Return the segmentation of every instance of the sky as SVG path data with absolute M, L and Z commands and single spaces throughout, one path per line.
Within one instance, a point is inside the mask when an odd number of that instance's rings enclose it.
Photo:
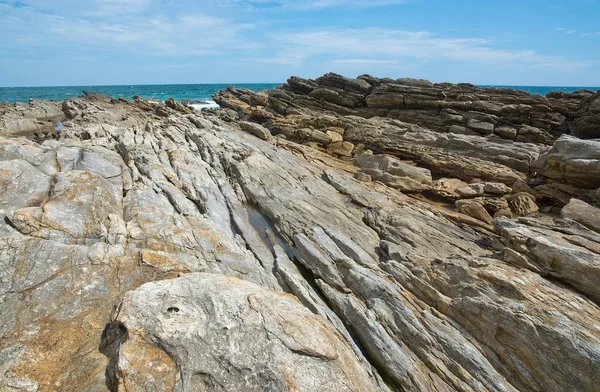
M 330 71 L 353 77 L 363 74 L 392 78 L 409 77 L 441 81 L 496 85 L 600 86 L 600 0 L 174 0 L 0 0 L 0 86 L 28 86 L 130 84 L 242 83 L 283 82 L 292 75 L 313 79 Z

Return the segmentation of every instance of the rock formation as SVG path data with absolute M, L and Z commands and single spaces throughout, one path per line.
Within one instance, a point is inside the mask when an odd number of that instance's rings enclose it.
M 404 79 L 346 78 L 330 74 L 314 81 L 292 78 L 282 88 L 260 93 L 230 88 L 215 95 L 223 109 L 194 111 L 178 102 L 153 103 L 136 96 L 132 101 L 91 94 L 61 103 L 0 104 L 0 216 L 0 390 L 15 391 L 397 391 L 596 391 L 600 382 L 600 225 L 600 141 L 579 139 L 596 133 L 593 93 L 551 94 L 545 98 L 514 91 Z M 65 128 L 52 131 L 59 120 Z

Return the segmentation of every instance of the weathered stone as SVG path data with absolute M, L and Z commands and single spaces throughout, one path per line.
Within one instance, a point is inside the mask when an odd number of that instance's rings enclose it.
M 397 188 L 403 191 L 418 191 L 430 189 L 432 184 L 431 174 L 429 170 L 407 164 L 389 156 L 379 155 L 367 156 L 369 155 L 361 155 L 356 157 L 356 162 L 363 172 L 370 175 L 373 180 L 380 181 L 392 187 Z
M 452 199 L 457 199 L 463 197 L 465 197 L 458 191 L 463 188 L 468 187 L 467 183 L 458 179 L 452 178 L 443 178 L 433 182 L 432 189 L 433 193 L 440 196 Z
M 494 124 L 492 123 L 485 122 L 474 119 L 469 119 L 467 126 L 470 129 L 478 133 L 478 134 L 487 135 L 492 134 L 494 129 Z
M 121 343 L 113 360 L 120 387 L 129 390 L 147 390 L 157 387 L 162 390 L 245 390 L 249 391 L 282 390 L 312 391 L 322 389 L 349 391 L 371 391 L 379 389 L 374 379 L 360 362 L 342 336 L 323 318 L 312 313 L 298 302 L 294 296 L 269 291 L 257 285 L 221 275 L 201 274 L 189 274 L 177 279 L 148 283 L 126 295 L 114 324 L 121 329 Z
M 488 194 L 497 195 L 503 195 L 508 194 L 512 192 L 511 188 L 502 183 L 497 183 L 487 182 L 485 183 L 484 184 L 484 193 Z
M 352 156 L 353 152 L 355 151 L 355 147 L 352 143 L 348 142 L 339 142 L 335 143 L 331 143 L 327 148 L 327 151 L 333 155 L 338 156 L 344 157 L 348 157 Z
M 259 124 L 247 122 L 241 121 L 243 122 L 239 122 L 240 128 L 244 131 L 248 132 L 264 140 L 268 140 L 271 138 L 271 134 L 269 130 Z
M 542 275 L 549 275 L 564 281 L 585 293 L 598 303 L 600 299 L 600 290 L 598 284 L 600 280 L 600 267 L 598 263 L 598 253 L 588 248 L 594 248 L 597 252 L 600 237 L 594 232 L 586 232 L 585 227 L 559 222 L 555 227 L 535 220 L 514 222 L 503 217 L 494 219 L 494 226 L 500 234 L 504 243 L 510 248 L 520 254 L 526 264 L 520 265 Z M 575 235 L 581 235 L 580 240 L 575 240 Z
M 173 98 L 170 98 L 165 101 L 165 106 L 166 106 L 179 112 L 186 113 L 191 113 L 193 109 L 186 105 L 182 103 L 177 101 Z
M 518 131 L 514 127 L 506 126 L 499 126 L 494 129 L 494 134 L 498 135 L 503 138 L 506 139 L 511 140 L 515 140 L 517 136 Z
M 483 206 L 479 203 L 475 201 L 467 200 L 456 200 L 456 206 L 459 212 L 480 220 L 486 223 L 491 224 L 492 218 Z
M 526 215 L 530 214 L 539 210 L 539 208 L 535 201 L 535 197 L 528 193 L 521 192 L 512 195 L 508 197 L 508 203 L 511 209 L 515 214 L 520 215 Z
M 331 143 L 339 143 L 343 142 L 343 136 L 340 134 L 336 132 L 331 131 L 327 131 L 326 133 L 329 137 L 331 141 Z
M 551 150 L 532 163 L 532 169 L 549 178 L 569 183 L 578 186 L 595 189 L 600 187 L 600 141 L 596 140 L 582 140 L 569 136 L 563 135 L 560 139 L 556 140 Z
M 596 139 L 600 138 L 600 92 L 597 93 L 586 98 L 580 105 L 574 116 L 572 131 L 575 136 L 585 139 Z
M 585 227 L 593 213 L 561 219 L 542 214 L 513 221 L 507 206 L 520 197 L 515 209 L 531 209 L 537 203 L 550 214 L 574 197 L 591 202 L 597 198 L 595 142 L 563 137 L 551 148 L 536 142 L 536 132 L 524 143 L 499 138 L 498 127 L 522 128 L 525 124 L 557 137 L 569 128 L 580 105 L 592 92 L 544 98 L 513 90 L 363 77 L 354 80 L 331 74 L 314 81 L 291 78 L 286 85 L 268 93 L 232 88 L 216 94 L 224 109 L 183 113 L 161 102 L 115 99 L 90 94 L 63 104 L 72 119 L 58 135 L 48 135 L 42 144 L 22 139 L 0 139 L 2 221 L 0 225 L 0 389 L 14 390 L 195 390 L 296 390 L 515 391 L 592 391 L 600 383 L 599 294 L 600 233 Z M 0 104 L 0 129 L 20 116 L 34 122 L 47 112 L 34 101 L 26 105 Z M 466 128 L 470 120 L 495 125 L 493 136 L 447 134 L 451 126 Z M 278 137 L 270 144 L 240 131 L 242 121 L 260 124 Z M 362 152 L 380 177 L 372 180 L 346 157 Z M 414 181 L 423 193 L 406 195 L 380 179 Z M 400 106 L 368 106 L 378 99 L 401 102 Z M 432 193 L 457 202 L 458 213 Z
M 359 171 L 354 174 L 354 178 L 355 178 L 359 181 L 363 182 L 367 182 L 367 183 L 372 181 L 372 179 L 370 175 Z
M 573 198 L 561 211 L 561 217 L 571 219 L 597 232 L 600 232 L 600 209 L 592 206 L 580 200 Z
M 501 209 L 497 211 L 496 211 L 494 215 L 494 218 L 500 217 L 504 217 L 511 218 L 513 217 L 512 211 L 509 209 Z

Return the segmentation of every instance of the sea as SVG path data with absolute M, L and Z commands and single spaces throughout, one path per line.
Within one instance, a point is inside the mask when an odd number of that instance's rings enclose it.
M 183 100 L 198 101 L 189 105 L 197 109 L 219 107 L 211 97 L 218 91 L 224 89 L 230 85 L 255 91 L 270 90 L 282 84 L 276 83 L 233 84 L 200 84 L 144 85 L 70 86 L 42 87 L 0 87 L 0 102 L 27 102 L 31 99 L 59 101 L 83 95 L 83 91 L 89 91 L 106 95 L 115 98 L 124 98 L 131 99 L 135 94 L 144 98 L 162 101 L 173 98 L 179 101 Z
M 276 83 L 256 83 L 252 84 L 189 84 L 155 85 L 79 86 L 33 87 L 0 87 L 0 102 L 26 102 L 30 99 L 61 101 L 82 95 L 84 90 L 103 94 L 115 98 L 126 98 L 131 99 L 135 94 L 145 98 L 163 101 L 169 98 L 173 98 L 180 101 L 184 100 L 199 101 L 190 105 L 197 109 L 219 107 L 212 99 L 212 95 L 230 85 L 255 91 L 270 90 L 282 84 Z M 572 92 L 583 89 L 597 91 L 600 87 L 568 86 L 520 86 L 482 85 L 479 87 L 487 87 L 510 88 L 544 96 L 549 92 L 553 91 Z

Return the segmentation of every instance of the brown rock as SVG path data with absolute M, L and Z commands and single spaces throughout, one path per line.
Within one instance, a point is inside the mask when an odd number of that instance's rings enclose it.
M 432 192 L 437 195 L 443 197 L 453 199 L 457 199 L 463 197 L 457 190 L 467 187 L 468 189 L 468 184 L 465 182 L 455 178 L 443 178 L 433 182 L 432 188 Z
M 354 146 L 352 143 L 348 142 L 335 142 L 337 143 L 332 143 L 327 147 L 327 151 L 332 154 L 337 156 L 348 157 L 352 156 L 354 150 Z
M 268 140 L 271 138 L 271 134 L 269 130 L 259 124 L 248 122 L 239 122 L 240 127 L 242 130 L 252 134 L 264 140 Z
M 354 178 L 358 180 L 358 181 L 365 182 L 367 183 L 372 181 L 371 175 L 358 171 L 354 173 Z
M 472 217 L 480 220 L 486 223 L 491 224 L 493 219 L 483 206 L 479 203 L 475 201 L 467 200 L 458 200 L 455 204 L 459 212 Z
M 535 201 L 535 197 L 528 193 L 521 192 L 512 195 L 508 197 L 508 203 L 511 209 L 515 214 L 520 215 L 526 215 L 530 214 L 539 210 L 539 208 Z
M 507 208 L 503 209 L 501 209 L 495 212 L 497 213 L 494 214 L 494 218 L 501 217 L 503 217 L 512 218 L 512 214 L 513 215 L 511 210 Z

